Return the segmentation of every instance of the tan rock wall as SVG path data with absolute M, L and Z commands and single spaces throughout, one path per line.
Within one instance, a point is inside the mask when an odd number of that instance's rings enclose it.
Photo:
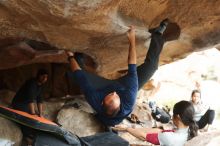
M 0 4 L 0 50 L 11 46 L 10 42 L 18 43 L 23 42 L 27 42 L 27 39 L 46 43 L 59 49 L 69 49 L 86 53 L 93 57 L 99 66 L 98 73 L 106 76 L 114 73 L 119 70 L 126 68 L 127 50 L 127 40 L 123 34 L 127 29 L 128 25 L 133 24 L 137 26 L 138 44 L 137 49 L 139 62 L 143 61 L 145 51 L 144 40 L 149 41 L 149 33 L 147 33 L 148 28 L 158 25 L 161 20 L 167 17 L 179 24 L 182 29 L 182 33 L 180 39 L 166 44 L 161 56 L 161 64 L 172 62 L 179 58 L 183 57 L 189 53 L 204 47 L 209 47 L 218 44 L 220 39 L 219 17 L 220 9 L 220 1 L 216 1 L 204 0 L 200 1 L 182 0 L 177 1 L 169 0 L 101 0 L 90 1 L 86 0 L 76 1 L 61 1 L 57 0 L 53 1 L 27 0 L 12 0 L 10 1 L 1 1 Z M 14 63 L 10 64 L 11 59 L 6 57 L 5 62 L 0 62 L 0 68 L 3 69 L 38 62 L 64 62 L 63 57 L 53 57 L 48 60 L 43 57 L 43 52 L 40 57 L 33 56 L 28 58 L 17 58 L 18 64 Z M 49 56 L 53 56 L 54 53 L 45 52 Z M 15 48 L 22 50 L 22 47 Z M 9 43 L 5 43 L 6 38 Z M 17 51 L 21 54 L 25 53 Z M 32 52 L 28 51 L 29 55 Z

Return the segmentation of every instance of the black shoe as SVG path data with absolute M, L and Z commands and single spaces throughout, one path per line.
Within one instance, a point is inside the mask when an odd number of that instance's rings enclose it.
M 165 30 L 166 30 L 167 26 L 169 23 L 169 19 L 167 18 L 163 20 L 158 27 L 150 29 L 149 30 L 150 33 L 158 33 L 162 35 Z

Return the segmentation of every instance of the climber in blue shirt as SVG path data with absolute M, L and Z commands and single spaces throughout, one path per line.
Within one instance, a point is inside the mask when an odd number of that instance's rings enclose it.
M 136 60 L 135 37 L 135 30 L 133 26 L 131 26 L 127 34 L 129 42 L 128 65 L 128 71 L 126 75 L 118 79 L 114 80 L 109 80 L 94 74 L 85 71 L 81 69 L 81 65 L 77 64 L 80 62 L 78 56 L 74 56 L 74 53 L 67 51 L 68 58 L 70 65 L 71 71 L 66 74 L 72 79 L 77 82 L 81 89 L 84 94 L 87 101 L 97 113 L 96 116 L 99 120 L 107 126 L 113 126 L 118 124 L 132 112 L 135 102 L 138 90 L 147 82 L 157 69 L 158 67 L 159 56 L 162 49 L 164 43 L 163 32 L 165 31 L 168 24 L 168 19 L 166 19 L 161 22 L 160 26 L 154 29 L 150 30 L 152 34 L 150 47 L 145 59 L 144 63 L 137 67 L 136 66 Z

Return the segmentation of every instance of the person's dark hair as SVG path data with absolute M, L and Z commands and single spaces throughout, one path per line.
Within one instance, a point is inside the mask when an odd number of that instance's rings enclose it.
M 191 98 L 195 93 L 199 93 L 201 98 L 201 92 L 200 91 L 196 89 L 197 90 L 193 90 L 191 94 Z
M 109 117 L 115 117 L 118 113 L 120 110 L 120 105 L 118 108 L 114 109 L 113 106 L 114 102 L 112 101 L 109 105 L 105 104 L 103 104 L 103 107 L 105 115 L 107 115 Z M 108 111 L 111 111 L 111 114 L 108 113 Z
M 40 69 L 39 69 L 37 73 L 36 77 L 38 80 L 40 76 L 44 75 L 48 75 L 48 74 L 47 70 L 46 70 L 42 68 Z
M 192 139 L 193 137 L 197 136 L 198 128 L 197 124 L 196 123 L 193 119 L 193 116 L 195 112 L 194 108 L 191 102 L 185 101 L 181 101 L 179 102 L 174 105 L 173 114 L 175 116 L 179 115 L 180 118 L 184 125 L 189 126 L 189 131 L 188 140 Z

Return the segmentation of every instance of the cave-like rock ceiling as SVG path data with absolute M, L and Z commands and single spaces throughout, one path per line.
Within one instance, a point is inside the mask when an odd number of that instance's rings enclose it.
M 125 34 L 128 26 L 132 24 L 136 26 L 137 30 L 137 43 L 138 63 L 142 62 L 148 47 L 150 39 L 150 34 L 147 29 L 157 26 L 163 18 L 168 18 L 172 21 L 178 23 L 181 28 L 181 37 L 177 40 L 166 43 L 160 59 L 160 64 L 166 64 L 184 57 L 190 53 L 210 47 L 218 47 L 220 40 L 220 0 L 64 0 L 0 0 L 0 69 L 7 69 L 17 67 L 23 65 L 35 63 L 62 63 L 67 61 L 62 50 L 68 49 L 86 54 L 93 60 L 92 66 L 96 68 L 98 73 L 104 76 L 119 71 L 123 71 L 126 67 L 128 47 L 128 42 Z

